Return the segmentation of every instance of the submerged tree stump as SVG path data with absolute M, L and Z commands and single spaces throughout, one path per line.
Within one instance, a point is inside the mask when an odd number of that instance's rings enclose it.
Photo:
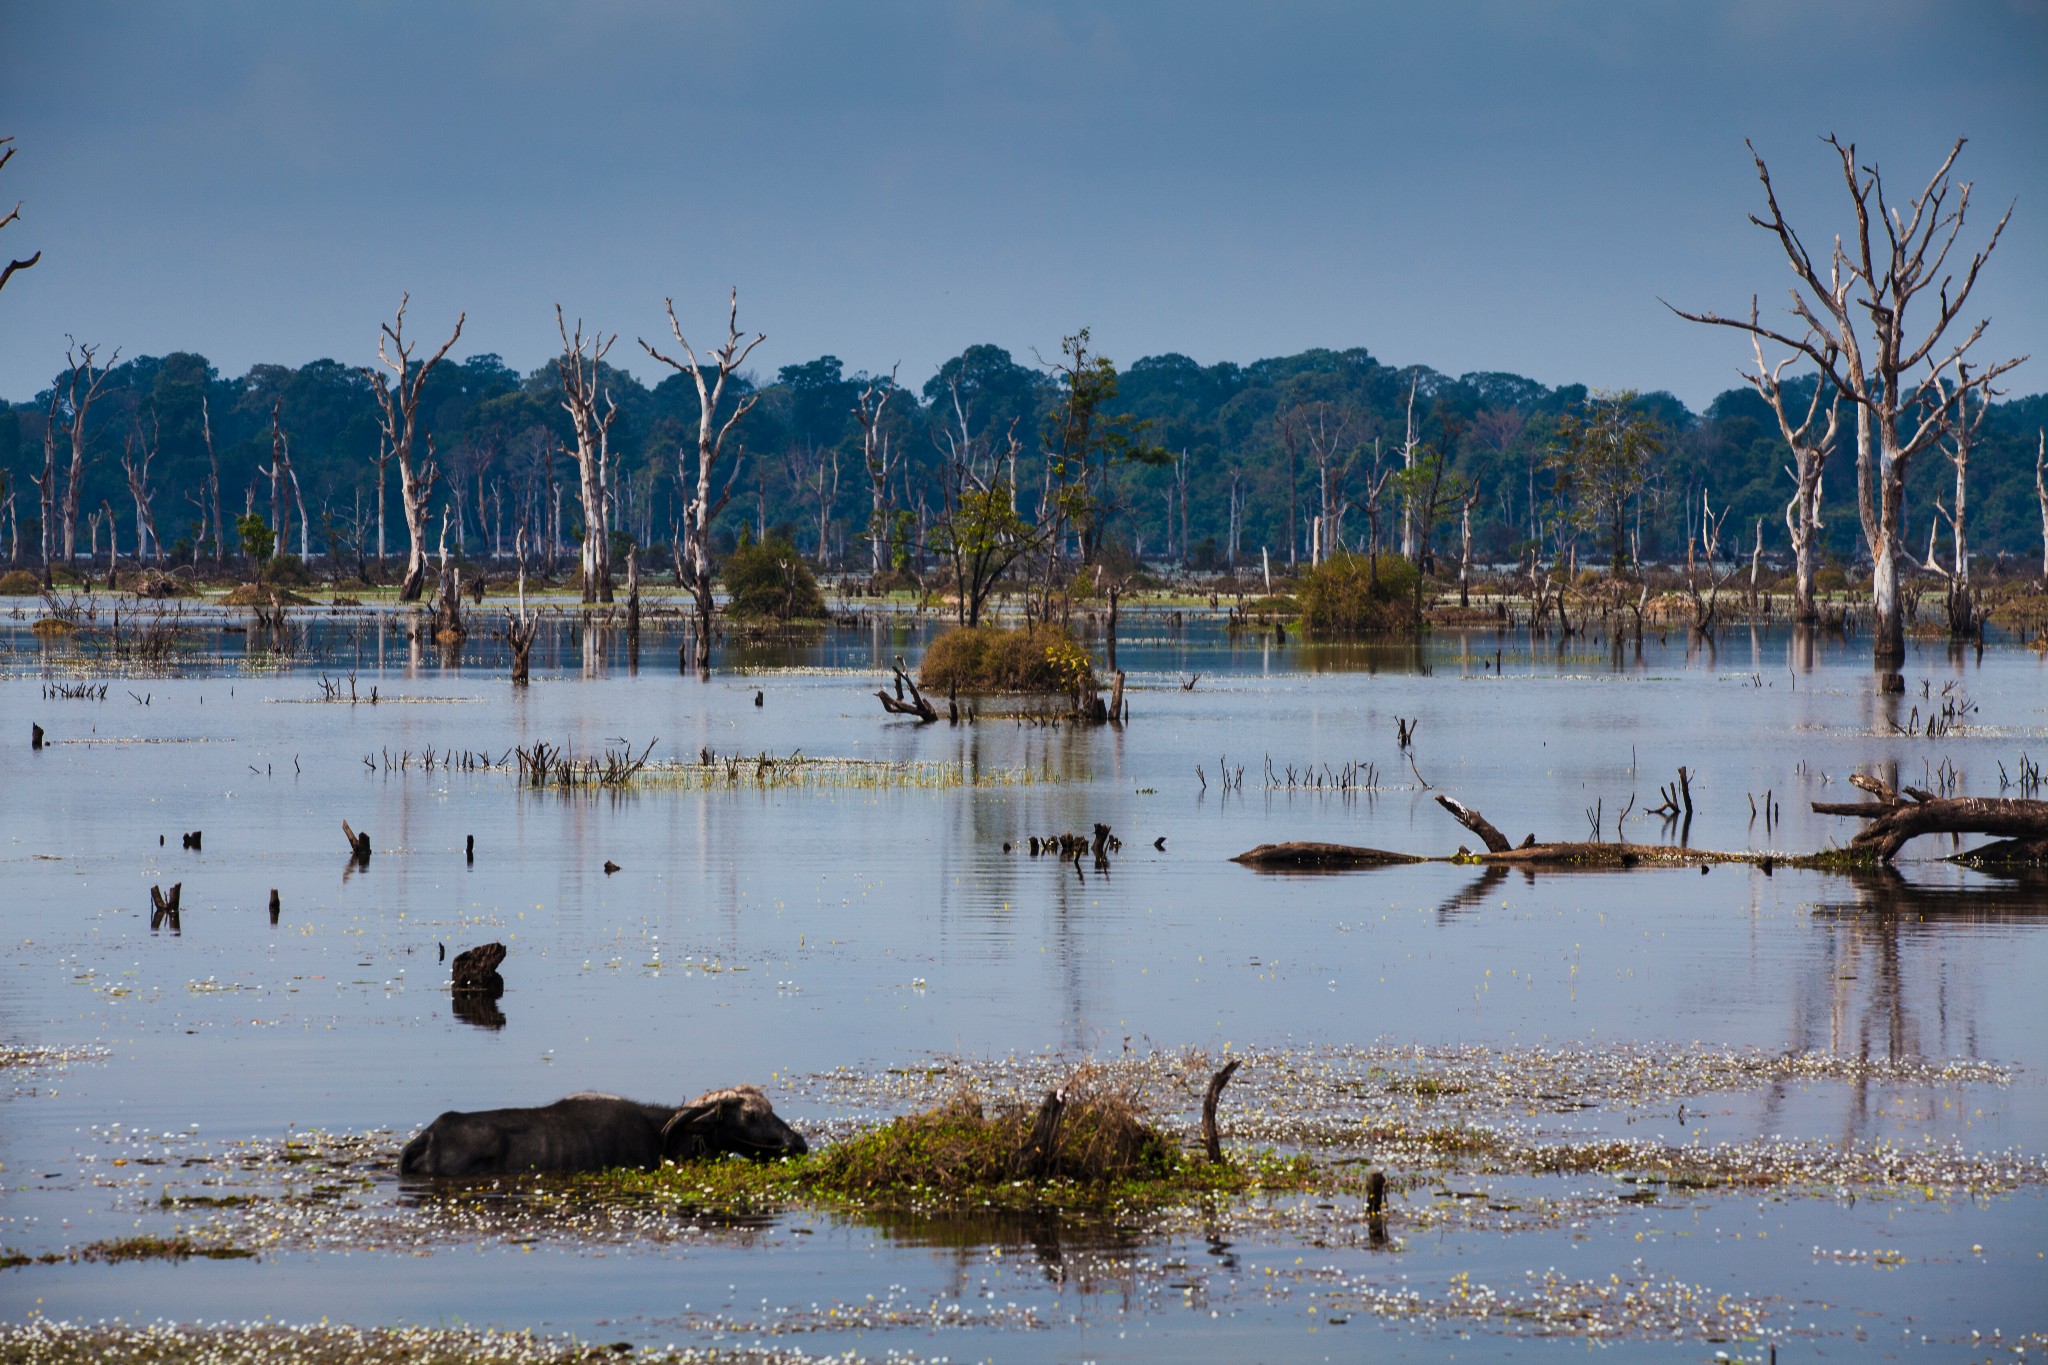
M 343 819 L 342 828 L 350 849 L 351 863 L 367 868 L 371 860 L 372 850 L 370 837 L 367 832 L 359 834 L 353 830 L 347 821 Z
M 476 994 L 495 1000 L 504 993 L 504 982 L 497 969 L 507 956 L 507 950 L 502 943 L 490 942 L 469 949 L 457 955 L 452 964 L 451 989 L 458 994 Z

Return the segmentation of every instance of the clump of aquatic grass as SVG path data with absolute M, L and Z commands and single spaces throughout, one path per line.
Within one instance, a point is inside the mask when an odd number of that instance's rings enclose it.
M 1050 767 L 983 767 L 943 761 L 905 762 L 791 754 L 719 755 L 707 748 L 693 761 L 652 761 L 653 740 L 637 754 L 629 748 L 608 748 L 599 755 L 576 756 L 563 747 L 541 742 L 511 750 L 495 760 L 487 753 L 446 750 L 438 760 L 439 766 L 470 771 L 516 772 L 523 786 L 562 791 L 584 790 L 691 791 L 819 789 L 920 789 L 937 790 L 1050 783 L 1060 780 Z M 383 756 L 385 771 L 405 771 L 412 754 Z M 431 749 L 425 751 L 423 766 L 430 770 L 436 763 Z M 379 766 L 375 754 L 363 760 L 373 770 Z
M 1097 1186 L 1168 1180 L 1178 1173 L 1184 1161 L 1172 1139 L 1145 1119 L 1130 1092 L 1085 1072 L 1066 1088 L 1059 1102 L 1036 1107 L 1014 1099 L 986 1106 L 971 1093 L 961 1092 L 932 1110 L 896 1119 L 871 1132 L 831 1146 L 814 1162 L 814 1185 L 829 1192 L 857 1195 L 913 1190 L 951 1196 L 1031 1178 Z M 1042 1154 L 1036 1150 L 1048 1127 L 1043 1115 L 1057 1113 L 1051 1150 Z

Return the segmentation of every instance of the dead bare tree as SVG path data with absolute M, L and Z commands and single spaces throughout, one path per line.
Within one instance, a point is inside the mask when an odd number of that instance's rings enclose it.
M 4 267 L 0 267 L 0 289 L 4 289 L 6 284 L 16 272 L 33 267 L 40 259 L 42 251 L 38 250 L 26 259 L 12 259 Z M 0 138 L 0 168 L 4 168 L 16 153 L 17 149 L 9 145 L 15 140 L 11 137 Z M 20 218 L 21 206 L 19 201 L 4 217 L 0 217 L 0 230 L 10 226 Z
M 2037 457 L 2035 475 L 2036 492 L 2041 514 L 2043 546 L 2043 578 L 2048 581 L 2048 429 L 2037 430 Z
M 1828 379 L 1829 366 L 1823 366 L 1803 419 L 1795 426 L 1788 411 L 1782 384 L 1783 372 L 1799 355 L 1788 355 L 1773 366 L 1765 365 L 1760 330 L 1750 331 L 1757 368 L 1742 375 L 1770 405 L 1779 423 L 1781 434 L 1793 453 L 1794 465 L 1788 469 L 1796 488 L 1785 510 L 1786 523 L 1795 558 L 1794 593 L 1794 620 L 1809 625 L 1818 619 L 1814 596 L 1823 473 L 1838 432 L 1842 392 Z M 1825 426 L 1816 431 L 1824 398 L 1827 404 Z M 1752 324 L 1759 322 L 1758 307 L 1753 297 L 1751 314 Z M 1829 346 L 1821 343 L 1823 354 L 1833 355 Z
M 610 506 L 608 433 L 619 409 L 600 379 L 603 359 L 618 337 L 593 333 L 586 341 L 580 320 L 572 336 L 558 303 L 555 309 L 564 353 L 555 362 L 564 387 L 563 408 L 569 413 L 576 436 L 575 458 L 579 469 L 579 493 L 584 515 L 584 532 L 581 550 L 582 600 L 586 603 L 614 600 L 610 561 Z
M 221 480 L 218 454 L 211 434 L 210 409 L 206 394 L 201 390 L 202 429 L 209 462 L 209 490 L 213 529 L 214 560 L 223 561 L 228 550 L 221 505 Z
M 684 522 L 685 549 L 697 620 L 693 664 L 700 673 L 708 673 L 711 625 L 714 606 L 710 536 L 713 522 L 729 500 L 733 480 L 730 475 L 722 491 L 714 492 L 715 473 L 729 434 L 759 398 L 751 392 L 738 400 L 722 424 L 717 421 L 718 407 L 731 376 L 766 335 L 759 332 L 745 342 L 737 328 L 737 287 L 730 295 L 727 342 L 711 352 L 717 378 L 710 383 L 681 330 L 670 298 L 664 300 L 673 335 L 688 359 L 687 366 L 640 339 L 642 347 L 654 359 L 692 377 L 699 397 L 700 412 L 694 480 L 689 476 L 687 451 L 678 451 L 678 481 L 689 493 Z M 736 476 L 744 448 L 735 448 L 732 475 Z
M 272 519 L 277 529 L 277 546 L 280 553 L 287 551 L 294 507 L 296 509 L 300 543 L 299 557 L 302 561 L 309 557 L 309 525 L 298 480 L 291 462 L 288 437 L 281 425 L 281 398 L 273 402 L 271 430 L 272 463 L 258 472 L 270 478 Z
M 89 412 L 107 382 L 111 367 L 119 362 L 119 348 L 111 354 L 106 368 L 97 366 L 95 346 L 77 343 L 67 337 L 66 362 L 69 370 L 65 381 L 63 405 L 71 453 L 61 509 L 62 556 L 67 565 L 75 554 L 75 533 L 88 453 L 86 430 Z M 53 393 L 52 414 L 58 409 Z M 46 477 L 52 472 L 46 460 Z
M 1340 547 L 1342 522 L 1347 503 L 1343 489 L 1357 454 L 1353 439 L 1355 423 L 1350 412 L 1325 402 L 1298 405 L 1280 417 L 1283 441 L 1292 452 L 1297 442 L 1304 443 L 1316 470 L 1318 508 L 1311 520 L 1310 564 L 1320 564 Z
M 136 414 L 131 430 L 124 439 L 123 470 L 135 509 L 138 565 L 152 549 L 157 563 L 162 564 L 162 549 L 154 523 L 149 468 L 159 449 L 160 429 L 154 402 L 149 405 L 149 428 L 145 430 L 140 414 Z
M 785 463 L 792 488 L 805 496 L 817 508 L 817 559 L 822 567 L 830 560 L 830 510 L 838 495 L 840 468 L 840 452 L 836 445 L 821 447 L 807 437 L 802 443 L 791 447 L 785 455 Z
M 415 344 L 403 340 L 404 321 L 410 293 L 403 294 L 393 323 L 381 324 L 378 351 L 379 362 L 397 375 L 395 383 L 375 367 L 363 366 L 360 371 L 370 379 L 380 412 L 380 427 L 383 441 L 400 470 L 402 503 L 409 535 L 408 565 L 399 592 L 399 601 L 412 602 L 421 598 L 429 559 L 427 542 L 430 498 L 439 473 L 431 457 L 416 464 L 413 453 L 421 393 L 430 374 L 459 338 L 467 313 L 460 314 L 451 337 L 429 359 L 417 364 L 412 360 Z M 380 467 L 379 496 L 379 555 L 383 554 L 382 506 L 383 484 Z
M 893 367 L 887 379 L 871 379 L 858 395 L 853 411 L 862 431 L 864 464 L 871 485 L 871 511 L 869 530 L 871 579 L 880 579 L 884 568 L 889 527 L 889 482 L 901 460 L 901 452 L 894 439 L 896 434 L 886 419 L 889 405 L 897 387 L 897 367 Z
M 1411 386 L 1406 405 L 1406 422 L 1404 442 L 1401 448 L 1403 472 L 1413 471 L 1422 455 L 1422 445 L 1418 440 L 1414 419 L 1414 406 L 1419 380 L 1420 370 L 1418 366 L 1411 374 Z M 1417 521 L 1412 493 L 1404 493 L 1402 501 L 1401 555 L 1412 563 L 1417 562 Z
M 1936 381 L 1959 364 L 1981 337 L 1989 319 L 1979 320 L 1962 340 L 1943 349 L 1943 337 L 1962 312 L 2011 215 L 2010 205 L 1959 280 L 1947 270 L 1948 257 L 1965 224 L 1973 183 L 1953 184 L 1952 168 L 1966 140 L 1958 138 L 1923 189 L 1900 212 L 1887 205 L 1878 166 L 1857 163 L 1855 146 L 1830 135 L 1825 141 L 1835 151 L 1856 222 L 1846 242 L 1839 234 L 1823 267 L 1783 215 L 1766 163 L 1750 144 L 1769 216 L 1748 215 L 1751 223 L 1775 235 L 1795 275 L 1789 312 L 1806 329 L 1800 337 L 1750 319 L 1672 309 L 1688 321 L 1732 327 L 1804 354 L 1856 406 L 1858 501 L 1865 541 L 1873 559 L 1874 661 L 1886 671 L 1885 688 L 1903 689 L 1904 632 L 1899 589 L 1899 562 L 1911 556 L 1903 542 L 1905 481 L 1912 460 L 1942 436 L 1952 409 Z M 1923 332 L 1909 331 L 1908 312 L 1916 298 L 1933 287 L 1935 316 Z M 1981 379 L 1987 383 L 2023 358 L 1988 365 Z

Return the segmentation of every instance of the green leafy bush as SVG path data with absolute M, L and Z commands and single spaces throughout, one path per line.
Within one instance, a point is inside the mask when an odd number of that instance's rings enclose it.
M 1064 628 L 1046 622 L 1014 630 L 994 626 L 954 627 L 931 642 L 918 669 L 920 686 L 934 696 L 955 693 L 1073 693 L 1080 689 L 1095 690 L 1098 685 L 1089 655 Z
M 735 617 L 783 621 L 824 619 L 826 603 L 812 573 L 789 540 L 773 534 L 765 542 L 738 546 L 724 565 L 722 577 L 730 595 L 728 612 Z
M 1382 554 L 1375 559 L 1342 552 L 1303 574 L 1298 593 L 1304 628 L 1312 635 L 1327 637 L 1411 634 L 1415 628 L 1415 604 L 1420 575 L 1411 563 L 1398 555 Z

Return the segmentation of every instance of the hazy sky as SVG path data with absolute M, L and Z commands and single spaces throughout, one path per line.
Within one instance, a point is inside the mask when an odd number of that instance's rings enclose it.
M 2044 0 L 1649 3 L 988 3 L 154 3 L 12 0 L 0 25 L 0 132 L 19 139 L 0 197 L 26 203 L 0 250 L 46 254 L 0 294 L 0 394 L 20 401 L 50 381 L 69 333 L 140 355 L 198 349 L 231 375 L 258 361 L 373 360 L 378 324 L 410 288 L 414 326 L 438 342 L 461 309 L 469 318 L 457 355 L 494 350 L 525 371 L 554 350 L 553 304 L 623 337 L 613 358 L 654 379 L 632 338 L 658 336 L 671 293 L 695 343 L 713 338 L 728 285 L 740 287 L 742 325 L 766 331 L 758 372 L 825 353 L 915 382 L 970 343 L 993 340 L 1026 359 L 1084 323 L 1119 363 L 1174 349 L 1207 363 L 1361 344 L 1384 362 L 1673 391 L 1696 407 L 1733 382 L 1747 349 L 1738 336 L 1678 322 L 1656 300 L 1738 311 L 1756 291 L 1773 307 L 1789 278 L 1771 240 L 1743 220 L 1760 198 L 1743 137 L 1767 155 L 1794 220 L 1818 243 L 1845 224 L 1840 179 L 1817 136 L 1836 130 L 1916 189 L 1958 134 L 1984 229 L 2016 198 L 2014 219 L 1981 287 L 1990 352 L 2038 357 L 2012 377 L 2014 393 L 2048 389 L 2048 12 Z

